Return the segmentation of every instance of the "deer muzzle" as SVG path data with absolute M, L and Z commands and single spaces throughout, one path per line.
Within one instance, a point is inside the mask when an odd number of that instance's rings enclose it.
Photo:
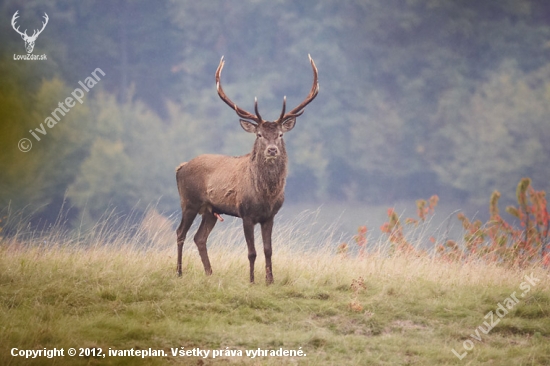
M 279 149 L 275 146 L 268 146 L 265 151 L 265 155 L 266 159 L 273 159 L 278 157 L 279 153 Z
M 25 41 L 25 45 L 27 53 L 32 53 L 34 48 L 35 43 L 33 42 L 29 42 Z

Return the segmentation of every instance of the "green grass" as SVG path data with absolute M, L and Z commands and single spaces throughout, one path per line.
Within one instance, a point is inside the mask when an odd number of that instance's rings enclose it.
M 276 283 L 268 287 L 264 283 L 263 253 L 259 252 L 256 268 L 257 285 L 248 284 L 248 260 L 239 225 L 219 224 L 214 231 L 210 246 L 210 256 L 214 272 L 210 277 L 205 276 L 194 243 L 188 239 L 184 252 L 184 275 L 179 279 L 175 274 L 175 241 L 168 222 L 142 227 L 138 233 L 115 236 L 110 232 L 110 244 L 105 243 L 106 234 L 98 228 L 77 240 L 56 232 L 50 234 L 47 247 L 42 237 L 4 239 L 0 245 L 0 365 L 30 364 L 168 364 L 201 365 L 224 364 L 276 365 L 296 364 L 307 365 L 550 365 L 550 283 L 548 270 L 530 269 L 515 271 L 481 263 L 442 263 L 428 257 L 390 257 L 375 252 L 364 259 L 334 255 L 337 243 L 329 239 L 313 244 L 305 229 L 287 225 L 275 229 L 273 266 Z M 485 321 L 484 316 L 515 291 L 519 294 L 524 275 L 532 273 L 541 281 L 487 334 L 480 333 L 483 341 L 475 341 L 470 336 Z M 104 353 L 110 349 L 164 349 L 168 356 L 142 359 L 137 357 L 70 357 L 66 355 L 68 347 L 101 347 Z M 188 348 L 242 350 L 243 357 L 221 356 L 216 358 L 172 357 L 170 348 L 183 347 Z M 65 357 L 28 359 L 10 356 L 13 347 L 22 349 L 65 348 Z M 306 357 L 247 357 L 245 351 L 261 349 L 276 350 L 280 348 L 297 351 L 301 347 Z M 459 354 L 464 353 L 463 342 L 470 339 L 475 347 L 460 361 L 452 352 L 453 347 Z M 351 291 L 351 282 L 361 278 L 367 288 Z

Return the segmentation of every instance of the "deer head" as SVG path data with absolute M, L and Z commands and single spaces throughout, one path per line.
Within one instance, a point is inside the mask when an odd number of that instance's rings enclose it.
M 269 121 L 263 120 L 259 112 L 257 98 L 255 98 L 255 115 L 242 109 L 229 99 L 221 87 L 220 76 L 225 63 L 223 55 L 216 72 L 216 84 L 218 93 L 221 99 L 234 110 L 240 118 L 241 127 L 247 132 L 256 134 L 257 137 L 253 151 L 262 153 L 266 161 L 273 161 L 282 155 L 286 157 L 284 149 L 283 134 L 294 128 L 297 117 L 303 113 L 306 106 L 317 96 L 319 89 L 317 69 L 313 60 L 308 54 L 314 75 L 313 85 L 309 94 L 302 103 L 286 114 L 286 96 L 284 97 L 282 111 L 279 117 L 276 121 Z
M 26 32 L 27 30 L 23 32 L 19 31 L 19 25 L 16 29 L 16 20 L 19 16 L 18 15 L 18 11 L 16 11 L 12 18 L 11 24 L 14 30 L 19 34 L 20 34 L 25 43 L 25 46 L 27 53 L 32 53 L 37 38 L 41 33 L 44 29 L 47 24 L 49 19 L 47 14 L 44 15 L 45 22 L 42 23 L 43 25 L 41 30 L 34 30 L 32 36 L 28 36 Z

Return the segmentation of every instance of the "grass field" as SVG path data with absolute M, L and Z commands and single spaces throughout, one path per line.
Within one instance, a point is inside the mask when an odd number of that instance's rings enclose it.
M 18 235 L 0 240 L 0 365 L 129 364 L 169 364 L 202 365 L 228 364 L 273 365 L 550 365 L 550 280 L 548 269 L 528 268 L 518 271 L 481 263 L 444 263 L 428 256 L 386 256 L 383 241 L 364 258 L 336 255 L 338 241 L 326 233 L 308 234 L 306 223 L 276 225 L 274 240 L 274 285 L 264 285 L 263 253 L 259 250 L 256 265 L 257 285 L 248 284 L 248 261 L 242 232 L 238 223 L 220 223 L 213 232 L 209 247 L 214 274 L 206 278 L 194 244 L 189 237 L 184 250 L 184 275 L 179 279 L 175 274 L 175 239 L 170 222 L 157 217 L 138 229 L 109 230 L 101 225 L 78 237 L 55 229 L 45 235 Z M 22 350 L 55 349 L 64 349 L 64 358 L 13 356 Z M 108 353 L 131 350 L 163 350 L 166 355 L 157 357 L 113 356 Z M 190 351 L 209 351 L 208 357 L 171 355 L 173 351 Z M 269 356 L 269 352 L 283 349 L 304 354 L 292 356 Z M 78 354 L 72 357 L 66 354 L 72 346 Z M 79 356 L 80 348 L 87 349 L 89 356 Z M 100 347 L 105 357 L 93 357 Z

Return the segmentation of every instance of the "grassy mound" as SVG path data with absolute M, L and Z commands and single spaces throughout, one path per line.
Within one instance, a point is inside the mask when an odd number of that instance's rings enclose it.
M 137 231 L 109 231 L 97 226 L 88 234 L 76 237 L 53 231 L 47 235 L 17 236 L 0 241 L 0 364 L 184 364 L 195 365 L 228 364 L 273 365 L 288 364 L 331 365 L 550 365 L 550 284 L 548 271 L 537 268 L 511 270 L 479 262 L 446 263 L 427 256 L 386 255 L 383 249 L 361 257 L 336 255 L 337 243 L 329 236 L 312 238 L 290 225 L 275 228 L 273 263 L 275 283 L 267 287 L 263 282 L 264 264 L 260 250 L 256 264 L 257 285 L 248 284 L 248 261 L 240 224 L 218 225 L 208 246 L 214 274 L 205 277 L 194 243 L 189 239 L 184 250 L 184 275 L 179 279 L 175 273 L 175 239 L 170 222 L 140 227 Z M 11 356 L 23 350 L 47 350 L 64 348 L 64 358 Z M 165 357 L 113 356 L 113 351 L 130 350 L 164 350 Z M 270 356 L 269 351 L 301 350 L 302 356 Z M 101 349 L 105 357 L 79 355 L 80 348 Z M 208 357 L 172 355 L 194 350 L 210 351 Z M 511 306 L 501 318 L 496 315 L 499 304 Z M 491 311 L 498 323 L 489 329 Z M 77 357 L 67 355 L 69 347 L 77 349 Z M 505 301 L 513 295 L 519 300 L 513 304 Z

